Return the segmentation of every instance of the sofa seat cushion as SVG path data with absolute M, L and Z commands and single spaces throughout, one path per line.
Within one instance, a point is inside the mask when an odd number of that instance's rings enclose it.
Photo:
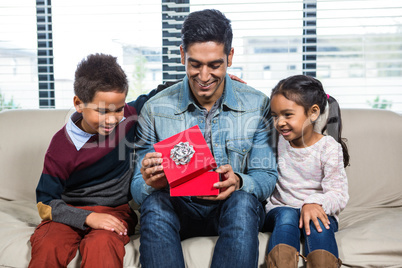
M 187 239 L 182 242 L 183 252 L 184 258 L 186 263 L 186 267 L 197 268 L 204 268 L 209 267 L 212 260 L 212 256 L 216 241 L 217 241 L 218 237 L 197 237 L 193 238 Z M 258 267 L 264 267 L 265 260 L 264 259 L 265 254 L 261 254 L 266 252 L 267 244 L 269 237 L 269 233 L 259 233 L 259 253 Z
M 16 201 L 12 201 L 0 199 L 0 253 L 0 267 L 27 267 L 31 257 L 30 237 L 41 220 L 38 214 L 36 206 L 33 202 L 24 200 Z M 186 267 L 196 268 L 197 267 L 209 267 L 212 257 L 213 251 L 217 237 L 199 237 L 185 240 L 182 243 L 183 253 L 185 257 Z M 124 268 L 139 267 L 139 254 L 140 238 L 137 233 L 136 235 L 131 236 L 131 241 L 125 246 L 126 254 L 124 260 Z M 260 253 L 265 252 L 269 235 L 268 233 L 259 233 L 260 247 Z M 80 267 L 81 258 L 78 253 L 67 267 Z M 264 254 L 260 254 L 259 259 L 259 265 L 264 265 Z
M 340 214 L 340 229 L 336 234 L 340 257 L 346 267 L 401 267 L 402 263 L 402 233 L 401 229 L 402 217 L 402 207 L 384 208 L 347 208 Z
M 341 220 L 340 229 L 336 234 L 340 255 L 345 267 L 400 267 L 402 260 L 402 234 L 400 224 L 402 220 L 402 207 L 395 208 L 347 208 L 340 214 Z M 29 263 L 31 251 L 29 239 L 35 228 L 40 221 L 35 204 L 29 201 L 10 201 L 0 199 L 0 219 L 2 228 L 0 228 L 0 267 L 26 267 Z M 217 237 L 199 237 L 188 239 L 182 242 L 183 252 L 187 267 L 201 268 L 209 267 Z M 130 243 L 126 245 L 126 255 L 124 261 L 124 267 L 139 267 L 139 250 L 140 240 L 138 234 L 131 237 Z M 264 255 L 270 233 L 259 233 L 259 268 L 264 262 Z M 78 267 L 81 259 L 78 253 L 68 267 Z M 304 263 L 300 258 L 299 267 Z
M 0 218 L 1 224 L 0 233 L 0 266 L 9 267 L 26 267 L 29 262 L 31 253 L 31 249 L 29 240 L 35 228 L 40 222 L 40 218 L 37 211 L 35 203 L 28 201 L 9 201 L 0 199 Z
M 36 227 L 41 221 L 37 211 L 36 204 L 30 201 L 23 200 L 19 201 L 12 201 L 0 199 L 0 267 L 27 267 L 31 257 L 31 251 L 30 238 Z M 139 235 L 131 236 L 131 242 L 125 246 L 126 252 L 124 260 L 124 267 L 139 267 Z M 81 258 L 78 253 L 68 266 L 69 267 L 80 267 Z

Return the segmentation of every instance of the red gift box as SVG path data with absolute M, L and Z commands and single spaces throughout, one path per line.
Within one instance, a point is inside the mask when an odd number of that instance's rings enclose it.
M 213 171 L 211 171 L 202 174 L 188 181 L 176 186 L 177 187 L 170 188 L 170 195 L 173 196 L 210 196 L 215 195 L 215 196 L 219 194 L 219 189 L 213 187 L 213 184 L 220 181 L 220 174 Z
M 212 169 L 217 167 L 215 160 L 197 124 L 196 126 L 190 128 L 171 137 L 157 143 L 154 146 L 155 151 L 162 153 L 164 172 L 171 188 L 173 188 L 202 174 Z

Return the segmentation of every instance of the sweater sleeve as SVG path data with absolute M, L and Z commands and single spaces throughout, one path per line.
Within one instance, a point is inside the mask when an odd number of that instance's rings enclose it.
M 67 205 L 62 199 L 61 196 L 65 187 L 65 180 L 62 179 L 66 173 L 67 163 L 61 163 L 53 158 L 51 152 L 52 142 L 47 153 L 46 152 L 44 167 L 43 171 L 36 189 L 37 206 L 40 217 L 44 220 L 50 220 L 61 223 L 84 230 L 86 229 L 85 222 L 87 216 L 92 212 Z
M 242 180 L 242 185 L 240 190 L 250 193 L 257 197 L 257 199 L 263 202 L 271 195 L 275 187 L 278 177 L 276 166 L 276 161 L 272 147 L 270 146 L 272 143 L 273 133 L 275 130 L 272 124 L 272 119 L 270 113 L 269 99 L 266 97 L 262 111 L 261 120 L 254 134 L 252 143 L 253 145 L 248 155 L 248 159 L 245 173 L 235 172 Z M 264 161 L 260 160 L 264 157 Z
M 304 204 L 314 203 L 321 204 L 326 214 L 331 215 L 338 215 L 345 207 L 349 199 L 348 190 L 348 185 L 346 173 L 343 164 L 343 155 L 341 146 L 335 140 L 336 146 L 331 146 L 331 150 L 324 151 L 322 158 L 322 166 L 324 177 L 321 184 L 323 192 L 311 195 L 305 199 Z

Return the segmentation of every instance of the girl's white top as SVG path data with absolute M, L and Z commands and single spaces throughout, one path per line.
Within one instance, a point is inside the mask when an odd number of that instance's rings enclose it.
M 305 148 L 293 148 L 280 134 L 278 145 L 278 167 L 279 177 L 275 189 L 266 206 L 266 212 L 278 206 L 286 206 L 296 208 L 300 208 L 305 204 L 314 203 L 322 205 L 326 214 L 333 216 L 338 220 L 338 215 L 345 207 L 349 198 L 348 191 L 348 183 L 343 161 L 343 155 L 341 145 L 330 136 L 325 136 L 313 145 Z

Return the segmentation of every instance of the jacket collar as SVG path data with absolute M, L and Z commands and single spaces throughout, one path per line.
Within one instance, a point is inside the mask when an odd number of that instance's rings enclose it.
M 243 107 L 237 92 L 233 87 L 233 83 L 230 77 L 226 73 L 225 80 L 225 88 L 223 93 L 223 97 L 222 106 L 225 106 L 231 110 L 238 111 L 244 111 Z M 183 80 L 183 90 L 181 90 L 179 97 L 178 110 L 177 114 L 183 113 L 187 110 L 190 105 L 196 106 L 195 101 L 191 93 L 191 88 L 190 90 L 187 74 Z

